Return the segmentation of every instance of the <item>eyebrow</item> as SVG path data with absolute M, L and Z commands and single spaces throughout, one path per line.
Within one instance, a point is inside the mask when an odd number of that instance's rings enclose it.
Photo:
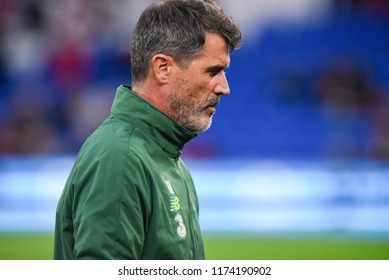
M 214 71 L 218 70 L 220 71 L 225 69 L 226 67 L 221 66 L 217 65 L 218 66 L 212 66 L 205 69 L 208 71 Z

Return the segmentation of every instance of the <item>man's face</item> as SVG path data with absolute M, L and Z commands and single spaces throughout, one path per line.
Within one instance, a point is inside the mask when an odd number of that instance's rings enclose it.
M 215 108 L 219 103 L 221 94 L 227 96 L 230 92 L 224 69 L 229 66 L 230 60 L 227 45 L 223 37 L 219 34 L 207 32 L 205 45 L 203 50 L 190 61 L 185 67 L 175 66 L 172 77 L 172 84 L 167 104 L 170 116 L 178 123 L 185 128 L 193 132 L 201 132 L 207 130 L 210 126 L 212 122 L 212 118 L 216 110 Z

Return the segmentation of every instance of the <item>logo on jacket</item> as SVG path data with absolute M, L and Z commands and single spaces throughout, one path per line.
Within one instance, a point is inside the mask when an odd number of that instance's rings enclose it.
M 170 207 L 170 211 L 174 212 L 178 212 L 180 209 L 179 198 L 176 196 L 172 196 L 171 199 L 170 203 L 171 203 Z
M 175 193 L 170 181 L 171 180 L 165 180 L 165 183 L 168 189 L 171 196 L 170 203 L 170 211 L 173 212 L 177 212 L 181 209 L 180 204 L 179 198 Z M 177 233 L 181 238 L 185 238 L 187 234 L 186 227 L 184 223 L 182 215 L 178 212 L 175 216 L 174 220 L 178 223 L 177 232 Z

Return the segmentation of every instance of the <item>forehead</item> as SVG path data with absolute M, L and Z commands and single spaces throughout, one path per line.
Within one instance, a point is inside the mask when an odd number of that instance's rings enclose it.
M 206 67 L 213 66 L 218 66 L 226 68 L 230 65 L 230 60 L 227 43 L 224 38 L 219 34 L 210 32 L 206 32 L 206 39 L 204 47 L 202 51 L 197 55 L 193 58 L 192 62 L 202 63 L 201 64 Z

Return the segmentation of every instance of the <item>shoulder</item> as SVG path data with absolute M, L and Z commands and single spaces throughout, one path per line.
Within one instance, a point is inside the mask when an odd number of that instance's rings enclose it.
M 78 155 L 72 171 L 71 178 L 69 182 L 75 186 L 78 191 L 87 192 L 93 190 L 98 190 L 113 199 L 121 199 L 120 196 L 124 191 L 128 192 L 132 191 L 134 187 L 141 186 L 147 179 L 144 175 L 145 164 L 142 157 L 132 147 L 133 135 L 134 127 L 126 124 L 108 123 L 105 122 L 86 140 Z
M 129 123 L 113 119 L 107 119 L 104 123 L 97 128 L 94 133 L 90 135 L 83 145 L 77 157 L 76 165 L 83 169 L 93 165 L 101 167 L 104 170 L 111 170 L 111 172 L 115 173 L 129 167 L 134 168 L 138 167 L 142 165 L 142 157 L 134 148 L 133 142 L 139 141 L 134 132 L 137 129 Z

